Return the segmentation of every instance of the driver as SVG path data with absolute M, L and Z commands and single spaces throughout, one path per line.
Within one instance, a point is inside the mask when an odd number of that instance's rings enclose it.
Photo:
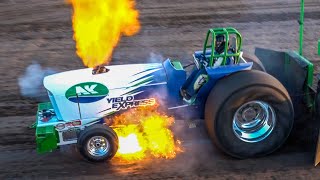
M 216 38 L 215 53 L 220 54 L 224 51 L 225 45 L 225 36 L 223 35 L 217 35 Z
M 180 90 L 180 93 L 184 98 L 187 102 L 191 102 L 195 99 L 192 98 L 199 90 L 208 80 L 208 76 L 206 71 L 205 68 L 201 68 L 198 70 L 193 71 L 189 78 L 186 81 L 183 85 Z M 225 45 L 226 44 L 224 35 L 217 35 L 216 38 L 215 50 L 214 54 L 220 54 L 224 53 Z M 216 67 L 221 65 L 223 61 L 223 57 L 220 57 L 216 59 L 214 64 L 213 67 Z M 226 62 L 226 64 L 233 64 L 233 57 L 227 57 Z M 204 66 L 208 65 L 208 61 L 204 54 L 202 55 Z M 231 53 L 233 52 L 228 52 Z
M 219 55 L 219 54 L 223 54 L 225 49 L 226 42 L 225 41 L 225 36 L 220 34 L 216 36 L 215 50 L 214 54 Z M 223 57 L 219 57 L 217 58 L 216 58 L 214 63 L 213 66 L 214 67 L 220 66 L 221 65 L 223 61 Z M 226 60 L 226 64 L 231 65 L 229 64 L 233 64 L 234 59 L 232 58 L 234 57 L 227 57 Z M 205 58 L 203 54 L 203 58 L 204 58 L 206 62 L 205 63 L 205 67 L 208 63 L 209 65 L 208 58 Z M 228 53 L 231 54 L 233 54 L 232 50 L 228 49 Z

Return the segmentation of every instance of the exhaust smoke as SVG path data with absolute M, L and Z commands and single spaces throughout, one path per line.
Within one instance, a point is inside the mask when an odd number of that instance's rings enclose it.
M 43 86 L 43 81 L 44 77 L 56 73 L 56 71 L 50 68 L 45 68 L 41 67 L 41 65 L 36 62 L 33 62 L 32 64 L 27 67 L 24 74 L 18 78 L 18 83 L 20 90 L 20 94 L 25 97 L 32 98 L 34 98 L 38 100 L 42 100 L 47 99 L 47 96 L 45 88 Z

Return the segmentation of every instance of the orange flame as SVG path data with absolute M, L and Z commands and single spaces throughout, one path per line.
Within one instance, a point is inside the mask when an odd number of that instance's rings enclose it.
M 110 61 L 114 47 L 116 46 L 122 34 L 129 36 L 136 34 L 140 29 L 140 24 L 138 18 L 139 13 L 134 8 L 135 4 L 135 0 L 69 0 L 73 7 L 73 16 L 72 20 L 74 33 L 74 38 L 76 42 L 77 54 L 82 60 L 85 66 L 90 67 L 94 67 L 99 65 L 106 64 Z
M 174 119 L 162 114 L 157 111 L 157 106 L 146 106 L 130 110 L 120 115 L 113 118 L 113 127 L 117 134 L 119 138 L 119 148 L 117 154 L 114 156 L 126 160 L 130 161 L 135 160 L 140 160 L 144 158 L 150 157 L 171 159 L 175 157 L 178 152 L 182 152 L 182 148 L 180 146 L 180 141 L 174 139 L 172 131 L 168 128 L 174 124 Z

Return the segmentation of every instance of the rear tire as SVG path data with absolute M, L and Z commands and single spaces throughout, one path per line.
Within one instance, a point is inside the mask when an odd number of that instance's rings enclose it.
M 118 138 L 115 132 L 110 127 L 103 125 L 99 124 L 95 124 L 86 128 L 80 133 L 77 144 L 79 151 L 83 157 L 90 161 L 95 162 L 100 162 L 110 160 L 116 153 L 118 149 Z
M 244 50 L 242 57 L 248 62 L 253 62 L 252 70 L 253 68 L 253 70 L 257 70 L 261 71 L 266 72 L 265 68 L 261 61 L 254 55 L 250 54 L 245 51 Z
M 219 80 L 208 96 L 205 108 L 205 122 L 208 133 L 214 143 L 222 150 L 233 157 L 242 158 L 257 157 L 266 155 L 276 150 L 284 143 L 291 131 L 294 119 L 294 113 L 292 103 L 287 91 L 279 81 L 270 75 L 261 71 L 251 70 L 238 72 Z

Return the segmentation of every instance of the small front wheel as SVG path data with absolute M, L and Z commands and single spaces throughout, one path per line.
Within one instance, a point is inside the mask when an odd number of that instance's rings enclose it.
M 115 132 L 109 127 L 103 125 L 97 124 L 87 127 L 87 128 L 81 132 L 78 141 L 78 148 L 82 156 L 89 160 L 89 161 L 98 162 L 105 161 L 109 160 L 114 156 L 118 149 L 118 138 Z

